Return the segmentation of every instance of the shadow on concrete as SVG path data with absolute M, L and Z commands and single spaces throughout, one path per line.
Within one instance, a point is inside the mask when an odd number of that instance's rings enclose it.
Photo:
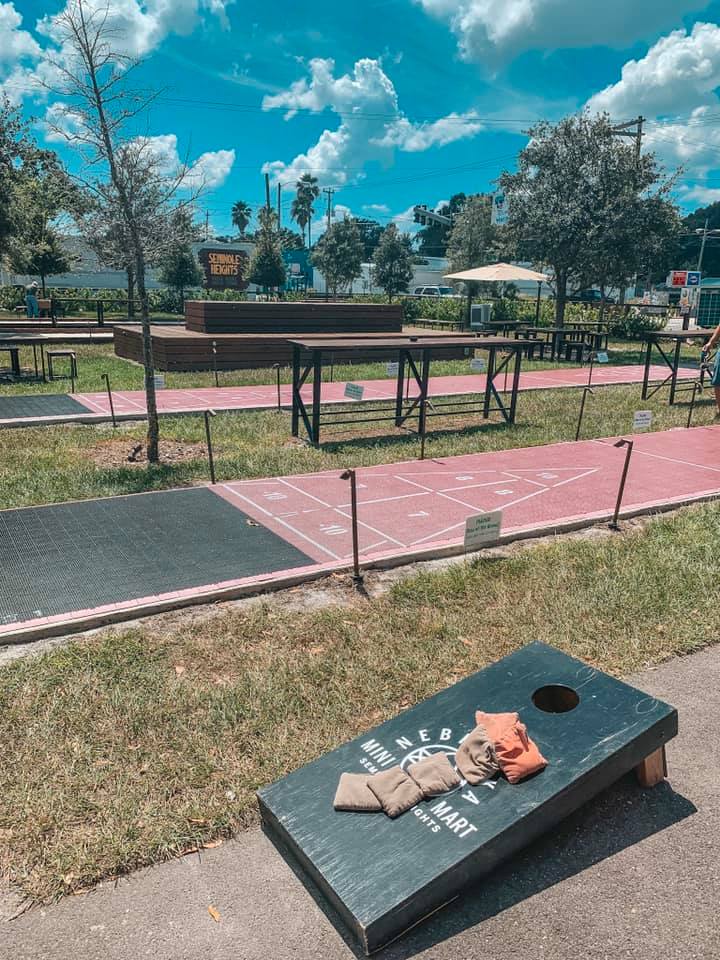
M 696 807 L 665 782 L 651 789 L 640 789 L 633 774 L 629 774 L 565 820 L 558 827 L 497 869 L 491 876 L 471 886 L 455 901 L 393 943 L 372 955 L 383 960 L 405 960 L 460 933 L 561 882 L 685 819 L 696 812 Z M 281 854 L 345 942 L 350 953 L 359 959 L 365 954 L 352 939 L 337 913 L 284 847 L 279 846 Z M 277 841 L 269 835 L 277 847 Z

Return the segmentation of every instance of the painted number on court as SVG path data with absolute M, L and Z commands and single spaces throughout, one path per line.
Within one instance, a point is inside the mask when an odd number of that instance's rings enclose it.
M 362 385 L 351 383 L 346 383 L 344 395 L 347 398 L 355 400 L 362 400 L 364 389 Z
M 502 510 L 498 510 L 468 517 L 466 521 L 464 544 L 466 550 L 474 550 L 499 539 L 502 522 Z
M 642 411 L 635 411 L 633 419 L 633 430 L 639 430 L 650 428 L 652 421 L 652 412 L 647 410 Z

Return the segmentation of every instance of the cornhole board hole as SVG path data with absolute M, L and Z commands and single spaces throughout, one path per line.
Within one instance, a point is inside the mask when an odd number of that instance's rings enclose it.
M 368 955 L 456 898 L 467 887 L 635 767 L 646 784 L 663 779 L 664 744 L 677 733 L 677 710 L 543 643 L 533 643 L 432 697 L 258 792 L 264 827 L 284 855 L 295 862 L 331 904 Z M 404 767 L 432 753 L 445 752 L 452 759 L 460 742 L 473 727 L 476 708 L 490 712 L 517 711 L 549 764 L 542 772 L 514 786 L 502 778 L 471 787 L 466 785 L 422 802 L 394 821 L 380 813 L 335 812 L 332 802 L 341 772 L 376 772 L 398 764 Z

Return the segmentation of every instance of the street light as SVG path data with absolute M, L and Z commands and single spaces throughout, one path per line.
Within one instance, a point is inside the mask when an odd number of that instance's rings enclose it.
M 697 267 L 697 271 L 701 271 L 703 258 L 707 237 L 720 236 L 720 229 L 708 229 L 708 220 L 706 219 L 704 228 L 696 228 L 695 233 L 702 236 L 702 240 Z

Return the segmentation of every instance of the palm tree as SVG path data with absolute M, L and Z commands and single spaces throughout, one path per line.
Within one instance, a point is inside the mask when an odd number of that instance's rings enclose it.
M 297 222 L 304 234 L 305 226 L 307 226 L 308 234 L 307 247 L 311 247 L 311 221 L 315 211 L 313 205 L 315 200 L 319 197 L 320 191 L 317 178 L 306 172 L 298 180 L 296 186 L 296 198 L 293 202 L 291 210 L 291 217 Z
M 252 216 L 252 211 L 250 205 L 244 201 L 240 200 L 235 202 L 232 208 L 231 215 L 232 222 L 243 237 Z

